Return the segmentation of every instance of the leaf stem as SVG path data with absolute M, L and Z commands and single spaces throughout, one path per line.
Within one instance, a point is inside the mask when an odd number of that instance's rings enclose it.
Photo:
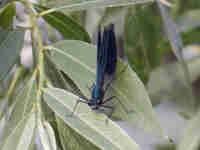
M 33 12 L 32 8 L 32 4 L 27 1 L 23 1 L 24 5 L 28 12 L 30 16 L 30 22 L 32 26 L 32 34 L 34 34 L 38 37 L 36 39 L 35 36 L 31 36 L 34 38 L 31 40 L 36 40 L 38 45 L 39 51 L 38 59 L 36 67 L 38 74 L 39 78 L 38 83 L 37 100 L 37 105 L 39 105 L 39 101 L 41 100 L 42 90 L 44 83 L 44 68 L 43 70 L 44 64 L 44 55 L 43 50 L 44 52 L 44 47 L 42 37 L 39 26 L 37 24 L 37 15 Z
M 23 67 L 22 66 L 18 66 L 20 67 L 18 68 L 16 73 L 13 78 L 9 87 L 7 94 L 8 100 L 13 92 L 13 88 L 14 89 L 19 78 L 23 72 Z

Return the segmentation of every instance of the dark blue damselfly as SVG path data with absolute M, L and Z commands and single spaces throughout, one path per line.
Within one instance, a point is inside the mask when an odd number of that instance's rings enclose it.
M 113 109 L 113 107 L 105 104 L 115 98 L 117 99 L 117 97 L 113 96 L 106 98 L 104 98 L 104 96 L 111 84 L 111 83 L 114 79 L 114 74 L 116 70 L 117 60 L 117 53 L 116 40 L 114 32 L 114 25 L 112 24 L 105 28 L 104 27 L 103 36 L 101 34 L 101 30 L 99 29 L 98 33 L 97 52 L 96 79 L 96 83 L 92 85 L 91 90 L 91 98 L 89 99 L 82 98 L 78 100 L 76 105 L 73 110 L 75 110 L 79 102 L 85 103 L 89 105 L 93 110 L 97 110 L 101 107 L 111 109 Z M 105 84 L 105 76 L 107 76 L 111 77 L 110 81 Z

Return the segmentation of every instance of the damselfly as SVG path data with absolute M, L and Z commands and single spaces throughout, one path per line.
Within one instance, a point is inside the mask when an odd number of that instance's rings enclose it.
M 105 28 L 104 27 L 103 36 L 102 38 L 101 32 L 100 28 L 98 32 L 97 52 L 96 79 L 96 83 L 92 85 L 91 89 L 91 97 L 90 99 L 86 99 L 82 98 L 78 100 L 74 109 L 75 110 L 79 102 L 85 103 L 89 105 L 93 110 L 96 110 L 102 107 L 110 109 L 113 109 L 113 107 L 108 105 L 106 105 L 106 103 L 117 97 L 113 96 L 106 98 L 104 98 L 104 96 L 111 84 L 111 83 L 114 79 L 114 74 L 116 70 L 117 58 L 117 52 L 116 41 L 114 31 L 114 25 L 112 24 Z M 110 76 L 111 80 L 105 85 L 105 76 Z

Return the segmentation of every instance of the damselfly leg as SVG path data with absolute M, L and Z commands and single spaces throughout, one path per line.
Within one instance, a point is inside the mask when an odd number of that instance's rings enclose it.
M 103 104 L 107 103 L 108 102 L 114 100 L 112 99 L 116 99 L 121 106 L 124 111 L 128 114 L 129 112 L 126 108 L 124 104 L 122 103 L 121 103 L 120 99 L 116 96 L 112 96 L 104 100 Z M 114 88 L 111 86 L 114 80 L 117 80 L 116 76 L 113 75 L 109 82 L 107 84 L 104 91 L 106 92 L 103 94 L 106 94 L 109 88 L 113 88 L 112 89 Z M 120 71 L 119 75 L 123 74 L 127 68 L 127 65 L 126 68 L 125 66 L 123 70 L 122 68 L 122 71 Z

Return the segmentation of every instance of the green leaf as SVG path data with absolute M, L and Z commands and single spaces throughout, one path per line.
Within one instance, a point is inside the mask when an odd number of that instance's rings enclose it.
M 84 10 L 97 8 L 108 7 L 129 6 L 128 5 L 140 4 L 152 2 L 155 0 L 108 0 L 78 0 L 74 1 L 70 1 L 72 2 L 66 1 L 59 3 L 55 4 L 53 8 L 41 14 L 41 15 L 45 15 L 52 12 L 63 9 L 64 9 L 66 13 L 66 11 L 73 11 Z
M 36 136 L 37 132 L 35 130 L 34 133 L 32 137 L 32 141 L 31 142 L 28 150 L 37 150 L 37 146 L 35 140 L 36 142 Z
M 197 150 L 199 147 L 200 136 L 199 134 L 200 130 L 199 126 L 200 122 L 200 111 L 195 117 L 191 120 L 190 121 L 188 127 L 186 129 L 185 133 L 182 137 L 179 144 L 178 143 L 178 147 L 177 150 Z
M 6 112 L 4 112 L 5 114 L 2 118 L 1 116 L 0 125 L 0 134 L 1 132 L 0 139 L 0 145 L 2 145 L 3 141 L 3 136 L 5 135 L 3 135 L 5 128 L 6 130 L 6 126 L 8 119 L 9 117 L 10 119 L 10 116 L 15 104 L 11 105 L 13 106 L 7 107 L 5 106 L 6 104 L 5 100 L 4 102 L 3 102 L 0 104 L 4 106 L 1 106 L 1 111 L 5 110 L 6 108 Z M 6 107 L 5 109 L 3 108 Z
M 116 100 L 112 100 L 115 102 L 115 110 L 113 113 L 113 117 L 120 118 L 120 119 L 129 121 L 131 123 L 135 124 L 137 127 L 142 128 L 146 131 L 153 133 L 154 135 L 161 136 L 165 138 L 164 134 L 159 122 L 156 117 L 156 115 L 152 107 L 150 99 L 144 85 L 135 72 L 128 66 L 120 61 L 118 61 L 118 66 L 116 74 L 116 81 L 113 83 L 112 87 L 114 90 L 114 96 L 115 96 L 120 100 L 121 104 Z M 120 72 L 125 68 L 127 69 L 122 73 Z M 126 110 L 128 112 L 125 112 L 125 108 Z
M 46 122 L 42 122 L 41 120 L 42 119 L 38 120 L 38 128 L 39 134 L 41 141 L 42 147 L 43 145 L 44 150 L 57 150 L 57 148 L 55 136 L 54 132 L 52 128 L 49 123 L 45 121 Z
M 192 106 L 193 104 L 194 110 L 195 108 L 195 99 L 194 94 L 192 88 L 191 78 L 189 72 L 188 67 L 183 57 L 182 48 L 183 50 L 183 42 L 179 31 L 178 30 L 177 26 L 175 23 L 169 16 L 167 8 L 158 0 L 156 0 L 158 6 L 160 10 L 161 15 L 163 19 L 164 24 L 164 28 L 166 32 L 168 39 L 172 48 L 172 50 L 175 56 L 176 56 L 182 67 L 182 69 L 184 72 L 184 77 L 186 82 L 186 86 L 185 86 L 189 92 L 189 101 Z
M 183 43 L 179 32 L 178 33 L 178 29 L 174 21 L 169 17 L 168 10 L 159 0 L 155 0 L 157 1 L 158 8 L 159 6 L 160 11 L 163 21 L 164 25 L 164 29 L 167 35 L 167 37 L 169 41 L 172 48 L 173 53 L 174 53 L 177 58 L 177 59 L 181 61 L 182 57 L 181 51 L 183 47 Z
M 18 93 L 20 89 L 21 91 L 21 84 L 29 77 L 28 74 L 27 70 L 21 66 L 17 66 L 19 67 L 13 69 L 12 67 L 10 71 L 9 69 L 9 73 L 5 75 L 5 79 L 4 77 L 0 85 L 1 89 L 2 88 L 1 92 L 3 92 L 5 97 L 7 97 L 5 98 L 9 100 L 6 100 L 7 105 L 9 106 L 14 102 L 16 101 L 13 101 L 13 97 L 15 100 L 15 97 Z M 13 91 L 7 95 L 7 92 L 10 86 L 11 82 L 11 81 L 15 81 L 11 83 L 13 83 L 12 89 L 13 87 Z M 6 109 L 6 108 L 1 110 L 4 112 Z M 0 110 L 0 112 L 0 117 L 2 114 Z M 14 75 L 12 71 L 16 72 L 14 73 Z
M 44 68 L 47 79 L 50 80 L 50 81 L 53 85 L 55 87 L 61 88 L 63 89 L 70 90 L 70 88 L 68 84 L 66 82 L 60 71 L 60 70 L 57 69 L 55 64 L 54 64 L 50 58 L 51 57 L 47 54 L 43 55 L 45 56 L 44 59 L 44 63 L 45 67 Z
M 7 138 L 13 130 L 18 122 L 22 120 L 26 115 L 27 114 L 32 110 L 33 106 L 36 96 L 36 82 L 35 75 L 33 75 L 31 79 L 30 78 L 27 84 L 22 88 L 21 89 L 16 97 L 11 100 L 13 100 L 15 104 L 10 117 L 6 124 L 6 127 L 3 133 L 4 137 L 3 135 L 4 139 L 2 140 L 6 140 Z
M 119 98 L 122 105 L 118 101 L 114 99 L 113 102 L 115 102 L 115 111 L 113 117 L 123 120 L 127 120 L 132 123 L 137 123 L 139 127 L 143 127 L 144 129 L 155 133 L 159 135 L 163 135 L 162 130 L 153 109 L 148 95 L 143 84 L 133 70 L 122 62 L 118 60 L 117 68 L 116 79 L 111 89 L 114 89 L 113 95 Z M 74 41 L 70 40 L 68 41 L 62 41 L 58 42 L 50 47 L 49 48 L 54 52 L 51 58 L 59 69 L 63 70 L 77 85 L 80 89 L 84 95 L 86 95 L 89 99 L 91 95 L 90 91 L 88 90 L 88 86 L 90 87 L 95 82 L 96 66 L 96 47 L 93 45 L 79 41 Z M 133 113 L 127 113 L 131 111 Z
M 58 50 L 51 56 L 51 60 L 57 65 L 59 69 L 64 71 L 74 82 L 85 95 L 90 96 L 90 92 L 87 87 L 93 86 L 91 85 L 95 82 L 96 62 L 96 47 L 87 43 L 80 41 L 68 40 L 64 40 L 66 41 L 61 41 L 56 43 L 53 45 L 53 49 Z
M 0 80 L 1 80 L 3 76 L 7 74 L 9 70 L 15 62 L 19 56 L 20 50 L 22 49 L 24 42 L 24 31 L 8 31 L 2 30 L 0 27 Z
M 10 3 L 6 5 L 0 13 L 0 20 L 1 20 L 0 22 L 0 26 L 5 29 L 9 29 L 12 28 L 13 24 L 13 18 L 16 14 L 16 5 L 13 1 L 13 3 Z
M 71 18 L 63 13 L 61 12 L 53 12 L 53 13 L 43 16 L 44 20 L 49 24 L 60 32 L 65 39 L 81 40 L 87 42 L 91 42 L 89 35 L 81 25 L 80 25 Z M 48 10 L 48 8 L 37 5 L 34 5 L 35 9 L 40 13 L 46 10 Z
M 76 133 L 76 131 L 67 124 L 61 119 L 58 117 L 56 117 L 56 120 L 59 133 L 59 137 L 61 141 L 63 150 L 75 150 L 73 149 L 82 150 L 101 150 L 97 146 L 93 144 L 85 138 L 82 136 Z M 67 139 L 69 140 L 66 140 Z
M 55 134 L 56 141 L 57 145 L 57 148 L 60 150 L 66 150 L 62 144 L 62 141 L 65 141 L 67 143 L 69 142 L 65 140 L 68 138 L 62 139 L 61 138 L 60 134 L 65 132 L 63 131 L 65 130 L 59 130 L 58 123 L 57 122 L 57 118 L 58 118 L 55 114 L 55 119 L 54 120 L 49 122 L 51 126 L 52 127 Z
M 96 146 L 101 149 L 106 149 L 110 150 L 111 149 L 138 150 L 139 148 L 137 144 L 116 124 L 107 118 L 105 115 L 96 113 L 91 110 L 87 104 L 81 103 L 79 104 L 78 108 L 72 117 L 72 112 L 74 111 L 74 107 L 78 99 L 78 97 L 68 92 L 61 89 L 53 88 L 47 88 L 49 89 L 44 89 L 44 99 L 51 108 L 56 114 L 58 116 L 68 125 L 78 134 L 82 136 L 88 140 L 90 142 Z
M 18 122 L 10 133 L 10 134 L 6 140 L 3 146 L 2 150 L 28 150 L 32 140 L 33 134 L 34 136 L 35 126 L 35 114 L 34 112 L 27 115 Z
M 57 148 L 55 134 L 53 129 L 50 124 L 46 121 L 44 122 L 44 126 L 48 135 L 49 135 L 49 140 L 52 146 L 53 150 L 56 150 Z

